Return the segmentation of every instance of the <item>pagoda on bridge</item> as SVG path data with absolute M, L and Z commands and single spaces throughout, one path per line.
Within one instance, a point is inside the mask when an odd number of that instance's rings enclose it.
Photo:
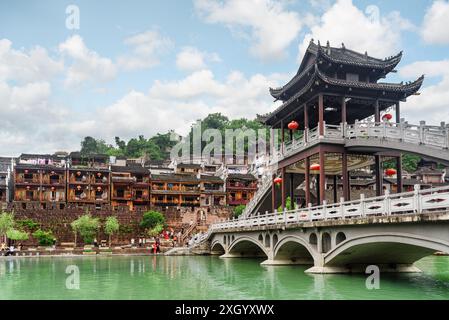
M 379 123 L 387 120 L 393 127 L 401 121 L 400 102 L 405 101 L 409 96 L 417 94 L 424 80 L 424 75 L 412 82 L 388 83 L 380 81 L 390 73 L 396 72 L 395 68 L 401 60 L 402 52 L 384 59 L 374 58 L 366 53 L 361 53 L 345 48 L 344 44 L 339 47 L 333 47 L 328 43 L 324 46 L 311 40 L 296 74 L 287 84 L 278 88 L 270 88 L 270 93 L 276 101 L 281 100 L 283 104 L 269 114 L 259 116 L 259 120 L 274 129 L 280 129 L 282 143 L 278 152 L 285 155 L 278 161 L 278 172 L 272 177 L 282 181 L 281 188 L 272 188 L 271 207 L 273 211 L 280 205 L 285 208 L 287 192 L 291 199 L 295 199 L 295 191 L 302 184 L 304 193 L 304 205 L 310 203 L 337 202 L 342 198 L 350 200 L 350 180 L 349 171 L 373 166 L 376 178 L 375 194 L 380 195 L 384 192 L 382 184 L 384 172 L 382 165 L 382 160 L 396 159 L 397 192 L 402 192 L 401 155 L 397 150 L 388 150 L 382 147 L 352 148 L 346 145 L 344 139 L 350 126 L 363 120 Z M 329 180 L 334 182 L 333 195 L 326 198 L 326 188 Z M 300 148 L 294 145 L 299 140 L 304 141 Z M 338 185 L 342 185 L 342 191 L 336 186 L 339 179 Z

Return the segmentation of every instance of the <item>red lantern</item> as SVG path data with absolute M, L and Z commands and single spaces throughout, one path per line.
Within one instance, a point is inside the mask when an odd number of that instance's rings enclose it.
M 396 174 L 397 173 L 396 169 L 392 168 L 389 168 L 385 170 L 385 174 L 388 176 L 392 176 Z
M 100 191 L 103 189 L 101 187 L 97 187 L 97 190 Z
M 384 121 L 388 121 L 392 119 L 393 116 L 391 114 L 387 113 L 388 114 L 384 114 L 382 117 L 383 122 Z
M 24 169 L 24 173 L 28 173 L 30 171 L 26 169 L 25 171 Z
M 26 189 L 29 190 L 30 190 L 30 186 L 26 186 Z
M 54 191 L 55 189 L 55 187 L 51 187 L 51 191 Z
M 320 165 L 315 163 L 315 164 L 310 165 L 310 170 L 315 171 L 321 170 L 320 169 Z
M 282 182 L 282 178 L 278 177 L 276 177 L 273 181 L 275 184 L 279 186 Z
M 82 189 L 80 188 L 82 187 L 78 185 L 76 188 L 78 190 Z
M 98 177 L 101 177 L 101 173 L 99 171 L 97 174 Z
M 296 130 L 300 127 L 299 126 L 298 122 L 294 121 L 291 121 L 288 125 L 288 129 L 292 130 Z

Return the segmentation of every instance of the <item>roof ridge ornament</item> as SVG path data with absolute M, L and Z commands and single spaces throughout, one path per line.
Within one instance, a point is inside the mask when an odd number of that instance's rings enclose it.
M 343 50 L 345 50 L 346 49 L 344 44 L 343 41 L 341 45 Z

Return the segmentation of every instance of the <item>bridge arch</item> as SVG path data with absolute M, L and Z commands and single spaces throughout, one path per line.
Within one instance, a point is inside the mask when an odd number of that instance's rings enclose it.
M 382 234 L 370 235 L 349 239 L 342 242 L 324 256 L 324 266 L 342 266 L 355 265 L 378 264 L 397 264 L 410 265 L 422 258 L 431 254 L 437 251 L 449 252 L 449 243 L 441 241 L 409 234 L 397 234 Z
M 220 240 L 215 240 L 211 245 L 211 254 L 214 255 L 220 255 L 225 254 L 225 249 L 223 245 L 218 241 Z
M 308 242 L 304 239 L 300 237 L 296 236 L 288 236 L 278 241 L 278 242 L 273 248 L 273 261 L 287 261 L 298 264 L 313 264 L 317 256 L 315 251 Z
M 229 245 L 228 254 L 237 256 L 246 257 L 269 257 L 268 248 L 264 248 L 263 243 L 260 243 L 256 240 L 250 237 L 244 236 L 240 237 L 236 237 L 236 240 Z

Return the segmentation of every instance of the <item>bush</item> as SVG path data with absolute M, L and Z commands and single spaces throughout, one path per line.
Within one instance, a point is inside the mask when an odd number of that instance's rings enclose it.
M 164 227 L 165 226 L 161 224 L 157 224 L 156 226 L 152 228 L 148 231 L 148 235 L 151 237 L 155 237 L 159 235 L 163 231 Z
M 236 218 L 240 216 L 243 212 L 246 206 L 247 205 L 239 205 L 234 208 L 234 217 L 236 217 Z
M 39 229 L 32 234 L 35 239 L 37 239 L 40 246 L 49 246 L 53 244 L 55 239 L 54 235 L 53 235 L 52 231 L 44 231 L 40 229 Z
M 38 228 L 39 226 L 39 224 L 33 220 L 31 219 L 24 219 L 22 220 L 17 221 L 17 222 L 18 225 L 31 231 L 32 231 Z
M 8 238 L 12 240 L 16 240 L 20 241 L 27 240 L 29 237 L 28 233 L 20 230 L 15 229 L 11 228 L 13 229 L 9 229 L 6 234 Z
M 144 213 L 142 220 L 140 224 L 141 227 L 147 229 L 152 229 L 156 227 L 158 225 L 162 225 L 162 227 L 165 223 L 165 218 L 162 213 L 161 213 L 157 211 L 149 211 Z

